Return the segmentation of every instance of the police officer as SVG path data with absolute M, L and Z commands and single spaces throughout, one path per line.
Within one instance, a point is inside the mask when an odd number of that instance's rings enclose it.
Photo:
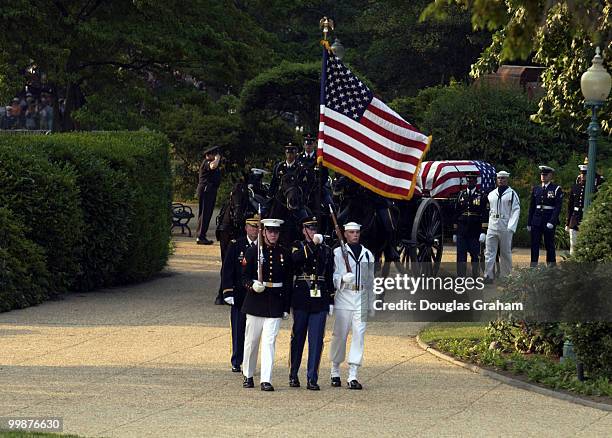
M 487 197 L 477 186 L 478 172 L 467 172 L 465 176 L 468 184 L 467 188 L 460 192 L 456 200 L 455 210 L 456 214 L 455 219 L 453 240 L 457 245 L 457 275 L 463 278 L 466 274 L 467 253 L 470 253 L 472 265 L 472 276 L 475 277 L 479 276 L 479 263 L 480 243 L 485 241 L 484 227 L 488 220 L 486 214 L 486 207 Z
M 578 165 L 580 172 L 575 183 L 571 189 L 568 201 L 568 209 L 565 230 L 569 232 L 570 242 L 570 254 L 573 255 L 575 248 L 579 226 L 583 218 L 584 198 L 586 182 L 586 177 L 588 165 L 588 159 L 585 157 L 584 164 Z M 597 191 L 604 179 L 601 175 L 596 174 L 595 187 L 595 192 Z
M 327 313 L 333 313 L 333 277 L 334 263 L 331 248 L 323 243 L 323 236 L 317 233 L 317 217 L 307 217 L 302 222 L 302 229 L 304 240 L 295 242 L 292 249 L 292 256 L 293 269 L 296 276 L 291 299 L 291 306 L 294 319 L 291 338 L 289 387 L 300 387 L 298 374 L 301 363 L 306 336 L 308 337 L 307 390 L 319 390 L 318 379 L 318 371 L 322 352 Z
M 334 249 L 334 271 L 333 280 L 337 292 L 334 298 L 334 306 L 335 318 L 330 349 L 331 371 L 331 387 L 341 387 L 340 370 L 340 365 L 346 358 L 346 345 L 349 331 L 351 331 L 352 339 L 348 359 L 349 370 L 347 382 L 349 389 L 361 390 L 362 386 L 358 381 L 358 370 L 362 363 L 367 316 L 374 317 L 374 258 L 371 252 L 359 243 L 361 225 L 354 222 L 350 222 L 344 225 L 344 237 L 346 241 L 346 260 L 341 246 Z M 350 271 L 346 268 L 347 260 L 350 267 Z
M 269 188 L 269 196 L 273 198 L 276 194 L 278 190 L 283 177 L 287 174 L 292 174 L 296 175 L 299 167 L 299 164 L 296 158 L 297 156 L 297 147 L 289 142 L 285 147 L 285 160 L 276 163 L 273 169 L 273 173 Z
M 231 363 L 233 372 L 240 372 L 243 359 L 246 319 L 246 315 L 242 311 L 242 307 L 246 291 L 242 281 L 242 266 L 245 255 L 248 249 L 257 245 L 260 216 L 256 215 L 246 220 L 245 229 L 246 235 L 237 239 L 233 239 L 227 249 L 222 267 L 222 290 L 225 303 L 231 306 L 230 316 L 232 339 L 232 346 Z
M 281 225 L 284 221 L 277 219 L 263 219 L 263 240 L 260 246 L 261 254 L 258 254 L 258 247 L 252 247 L 247 250 L 243 264 L 244 268 L 242 277 L 246 292 L 242 310 L 246 315 L 243 371 L 244 377 L 243 388 L 254 388 L 253 376 L 256 368 L 258 351 L 261 340 L 261 373 L 260 386 L 262 391 L 275 391 L 271 383 L 275 349 L 275 343 L 280 327 L 281 318 L 287 320 L 290 308 L 290 296 L 292 289 L 292 276 L 290 254 L 287 250 L 278 244 Z M 258 269 L 261 268 L 261 281 L 259 281 Z
M 212 215 L 216 200 L 217 193 L 221 180 L 221 175 L 219 165 L 221 157 L 219 153 L 219 146 L 213 146 L 204 152 L 205 157 L 200 166 L 199 171 L 199 181 L 197 189 L 197 193 L 199 202 L 198 210 L 197 237 L 196 242 L 199 244 L 209 245 L 214 242 L 207 239 L 206 235 Z
M 508 184 L 508 179 L 511 174 L 506 171 L 501 171 L 496 174 L 497 184 L 497 188 L 491 191 L 488 195 L 488 204 L 490 208 L 489 214 L 488 227 L 486 235 L 485 264 L 485 283 L 489 283 L 493 281 L 494 277 L 494 268 L 497 254 L 499 249 L 500 263 L 500 277 L 506 276 L 510 273 L 512 266 L 512 239 L 517 227 L 520 215 L 520 201 L 518 195 Z
M 531 233 L 531 266 L 537 266 L 539 256 L 540 242 L 543 235 L 546 249 L 546 261 L 548 265 L 556 263 L 555 244 L 555 228 L 558 224 L 560 211 L 562 207 L 563 193 L 561 187 L 552 182 L 554 169 L 548 166 L 539 166 L 541 177 L 541 186 L 536 186 L 532 189 L 527 228 Z

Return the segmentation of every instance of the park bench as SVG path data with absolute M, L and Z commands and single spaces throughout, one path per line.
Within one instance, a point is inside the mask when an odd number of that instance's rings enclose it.
M 192 235 L 191 230 L 188 224 L 191 218 L 195 217 L 192 211 L 191 207 L 178 202 L 174 202 L 176 203 L 172 203 L 172 222 L 171 231 L 176 227 L 181 227 L 181 234 L 185 234 L 185 228 L 187 228 L 189 237 L 193 236 Z

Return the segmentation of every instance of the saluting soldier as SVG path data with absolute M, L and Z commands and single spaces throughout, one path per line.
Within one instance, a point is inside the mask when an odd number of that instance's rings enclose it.
M 351 331 L 352 339 L 348 359 L 349 372 L 347 381 L 349 389 L 361 390 L 362 386 L 358 380 L 358 370 L 362 363 L 364 348 L 364 340 L 367 316 L 373 317 L 375 312 L 373 305 L 375 296 L 373 291 L 374 279 L 374 258 L 371 252 L 359 243 L 361 225 L 354 222 L 350 222 L 344 225 L 344 237 L 346 241 L 347 257 L 351 272 L 347 269 L 342 247 L 334 248 L 334 273 L 333 278 L 336 291 L 334 299 L 334 307 L 335 319 L 330 349 L 331 371 L 331 387 L 341 387 L 340 370 L 340 364 L 344 362 L 346 355 L 346 346 L 349 330 Z
M 331 248 L 323 243 L 323 236 L 317 233 L 318 225 L 316 217 L 307 217 L 302 222 L 302 229 L 304 240 L 295 242 L 292 251 L 293 270 L 296 275 L 291 300 L 291 305 L 293 316 L 293 325 L 291 337 L 289 387 L 300 387 L 298 374 L 301 363 L 306 337 L 308 334 L 307 390 L 319 390 L 318 379 L 318 371 L 322 352 L 327 313 L 332 314 L 334 289 L 333 282 L 334 263 Z
M 242 311 L 242 307 L 246 292 L 242 278 L 242 267 L 245 256 L 248 249 L 257 245 L 259 223 L 260 219 L 258 215 L 253 216 L 253 217 L 246 219 L 245 229 L 246 235 L 237 239 L 233 239 L 227 249 L 222 267 L 222 285 L 224 302 L 231 306 L 230 316 L 232 339 L 232 349 L 231 360 L 232 372 L 240 372 L 243 359 L 245 334 L 246 320 L 246 316 Z
M 486 207 L 487 199 L 486 195 L 477 186 L 478 172 L 466 172 L 467 188 L 460 192 L 456 200 L 455 212 L 456 211 L 453 240 L 457 245 L 457 275 L 463 278 L 466 274 L 467 253 L 471 255 L 472 269 L 472 276 L 475 277 L 479 276 L 479 265 L 480 243 L 485 241 L 486 237 L 485 232 L 485 227 L 487 223 L 487 211 Z
M 196 240 L 197 244 L 211 245 L 213 242 L 206 237 L 216 200 L 218 190 L 221 180 L 221 173 L 219 167 L 221 158 L 218 145 L 207 149 L 204 153 L 205 157 L 200 166 L 199 171 L 199 181 L 197 189 L 198 200 L 199 202 L 198 209 L 197 236 Z
M 290 307 L 290 296 L 292 289 L 292 276 L 290 254 L 287 250 L 278 244 L 281 225 L 284 221 L 277 219 L 264 219 L 260 221 L 264 227 L 263 234 L 264 238 L 260 246 L 262 254 L 258 254 L 258 247 L 252 247 L 247 250 L 243 265 L 243 283 L 247 292 L 241 309 L 246 315 L 246 321 L 243 368 L 244 379 L 243 388 L 254 388 L 253 376 L 256 370 L 258 350 L 261 342 L 261 371 L 260 386 L 262 391 L 275 391 L 271 383 L 275 349 L 275 343 L 280 327 L 281 319 L 288 319 Z M 258 259 L 261 259 L 260 265 L 262 281 L 258 281 Z
M 586 157 L 583 164 L 578 165 L 580 172 L 575 183 L 571 189 L 568 202 L 568 209 L 565 230 L 569 232 L 570 242 L 570 254 L 573 255 L 575 248 L 579 226 L 583 218 L 584 200 L 586 181 L 586 177 L 588 165 L 588 159 Z M 597 191 L 604 179 L 601 175 L 596 174 L 595 185 L 595 192 Z
M 289 142 L 285 147 L 285 160 L 276 163 L 273 169 L 273 173 L 269 188 L 269 196 L 274 197 L 278 190 L 283 177 L 287 174 L 293 174 L 297 176 L 297 173 L 299 168 L 299 164 L 296 158 L 297 154 L 297 147 Z
M 536 186 L 532 189 L 527 228 L 531 233 L 531 266 L 537 266 L 539 256 L 540 242 L 543 235 L 546 249 L 546 262 L 550 265 L 556 263 L 555 242 L 555 229 L 559 222 L 559 216 L 562 206 L 563 196 L 563 192 L 560 186 L 552 182 L 554 170 L 551 166 L 540 166 L 541 181 L 541 185 Z

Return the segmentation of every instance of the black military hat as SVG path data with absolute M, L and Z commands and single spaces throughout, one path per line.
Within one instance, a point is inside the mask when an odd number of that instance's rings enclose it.
M 301 225 L 307 227 L 312 226 L 316 227 L 318 224 L 317 218 L 314 216 L 307 216 L 301 220 Z
M 203 154 L 211 154 L 217 152 L 221 147 L 217 145 L 216 145 L 204 150 Z
M 549 166 L 544 165 L 540 165 L 539 167 L 541 175 L 542 174 L 547 174 L 551 173 L 555 171 L 555 169 Z
M 285 144 L 285 151 L 287 152 L 294 151 L 292 152 L 297 152 L 298 148 L 295 144 L 294 146 L 290 141 L 286 146 Z
M 312 135 L 308 133 L 304 137 L 304 142 L 305 144 L 309 144 L 314 143 L 315 139 Z

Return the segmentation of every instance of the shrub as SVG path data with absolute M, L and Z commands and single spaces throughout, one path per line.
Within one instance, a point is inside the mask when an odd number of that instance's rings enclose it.
M 0 312 L 9 310 L 13 308 L 21 308 L 40 303 L 48 297 L 49 283 L 49 274 L 45 262 L 44 252 L 41 247 L 25 237 L 25 228 L 18 220 L 11 211 L 4 207 L 0 207 Z
M 81 244 L 84 222 L 80 204 L 79 189 L 76 182 L 76 173 L 73 167 L 66 163 L 58 164 L 50 163 L 39 154 L 23 150 L 16 147 L 2 146 L 0 150 L 0 204 L 9 208 L 17 219 L 24 225 L 26 237 L 44 249 L 47 262 L 47 268 L 51 276 L 50 288 L 52 294 L 62 293 L 72 286 L 80 270 Z

